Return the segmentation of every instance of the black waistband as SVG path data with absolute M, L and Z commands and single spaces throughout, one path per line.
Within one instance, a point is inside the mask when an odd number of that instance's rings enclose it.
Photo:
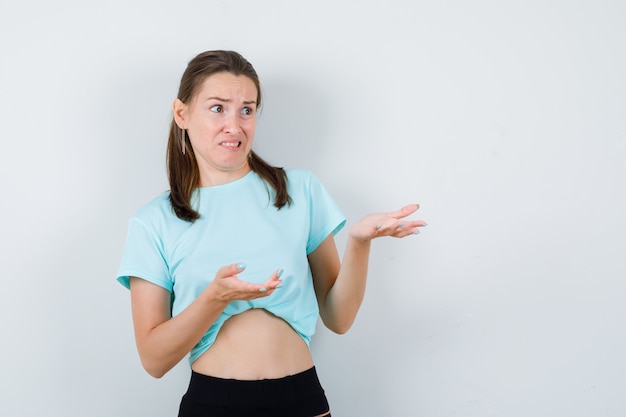
M 297 374 L 275 379 L 254 380 L 250 381 L 246 380 L 224 379 L 192 372 L 190 384 L 185 396 L 189 399 L 201 403 L 228 406 L 237 405 L 242 403 L 277 404 L 298 403 L 311 398 L 316 398 L 324 393 L 319 381 L 315 368 L 314 366 L 308 370 Z

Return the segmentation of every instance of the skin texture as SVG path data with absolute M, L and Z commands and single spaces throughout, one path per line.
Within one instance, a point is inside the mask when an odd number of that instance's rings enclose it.
M 257 108 L 256 104 L 257 90 L 253 82 L 245 76 L 237 76 L 227 73 L 218 73 L 205 80 L 199 93 L 187 105 L 177 98 L 173 104 L 174 118 L 179 127 L 186 129 L 197 160 L 201 178 L 201 186 L 206 187 L 228 183 L 240 178 L 250 171 L 247 159 L 253 143 L 256 126 Z
M 271 296 L 281 283 L 280 270 L 268 271 L 268 278 L 262 285 L 245 282 L 245 264 L 224 265 L 195 301 L 173 319 L 170 313 L 170 292 L 138 277 L 131 277 L 131 301 L 136 342 L 142 363 L 149 374 L 158 378 L 164 375 L 188 353 L 232 300 L 248 300 Z M 179 127 L 186 129 L 199 167 L 202 188 L 236 181 L 249 172 L 248 155 L 252 147 L 256 125 L 256 88 L 249 78 L 220 72 L 206 79 L 197 95 L 188 104 L 176 99 L 173 104 L 174 118 Z M 322 320 L 329 329 L 337 333 L 346 333 L 353 323 L 364 297 L 371 240 L 387 236 L 402 238 L 415 234 L 426 224 L 422 221 L 405 219 L 419 208 L 413 204 L 392 212 L 367 215 L 350 228 L 343 260 L 339 257 L 333 236 L 328 236 L 308 258 Z M 193 363 L 193 369 L 197 372 L 224 378 L 249 379 L 277 378 L 309 369 L 313 363 L 308 347 L 287 323 L 263 310 L 252 309 L 229 319 L 222 328 L 213 346 Z

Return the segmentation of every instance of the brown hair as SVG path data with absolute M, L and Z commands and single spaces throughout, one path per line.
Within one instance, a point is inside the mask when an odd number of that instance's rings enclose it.
M 185 135 L 185 154 L 182 153 L 182 131 L 172 118 L 167 148 L 167 167 L 170 186 L 170 200 L 176 216 L 181 219 L 192 222 L 199 218 L 200 214 L 191 207 L 191 197 L 193 192 L 200 184 L 200 177 L 199 170 L 195 156 L 187 135 Z M 212 75 L 226 72 L 237 76 L 241 75 L 250 79 L 255 85 L 257 89 L 257 110 L 261 105 L 261 91 L 259 78 L 252 65 L 237 52 L 217 50 L 201 53 L 191 60 L 182 76 L 177 97 L 184 103 L 190 102 L 199 91 L 204 81 Z M 287 191 L 287 177 L 283 168 L 272 166 L 251 150 L 249 161 L 250 168 L 271 186 L 276 192 L 274 205 L 278 210 L 286 204 L 291 204 L 291 199 Z

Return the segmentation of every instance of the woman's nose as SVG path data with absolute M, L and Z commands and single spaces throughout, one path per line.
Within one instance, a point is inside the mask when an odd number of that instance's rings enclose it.
M 224 130 L 229 133 L 233 134 L 234 133 L 240 133 L 241 129 L 237 115 L 232 114 L 225 118 L 225 125 Z

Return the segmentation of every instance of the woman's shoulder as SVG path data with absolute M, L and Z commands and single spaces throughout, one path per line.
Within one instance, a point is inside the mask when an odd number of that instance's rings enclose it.
M 170 192 L 167 191 L 160 194 L 136 210 L 132 217 L 132 218 L 148 223 L 165 220 L 175 215 L 172 208 L 170 200 Z
M 287 175 L 287 178 L 290 183 L 309 183 L 312 181 L 318 181 L 316 177 L 312 171 L 306 169 L 290 168 L 286 168 L 285 171 Z

